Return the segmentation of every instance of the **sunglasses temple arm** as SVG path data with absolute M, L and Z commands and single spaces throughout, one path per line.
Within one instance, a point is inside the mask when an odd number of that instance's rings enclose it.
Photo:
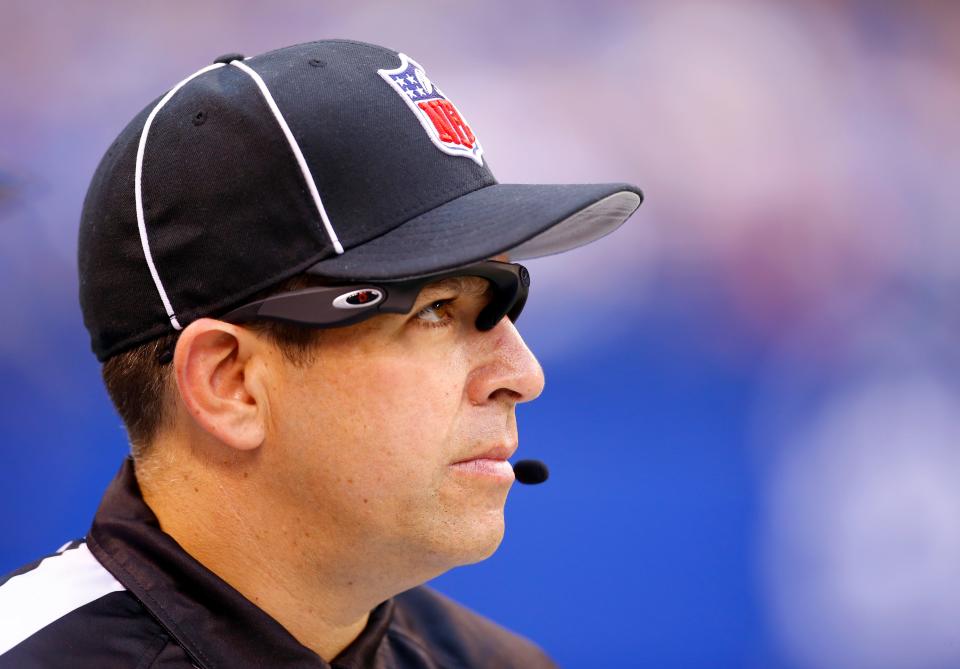
M 262 300 L 244 305 L 229 312 L 219 317 L 223 321 L 240 323 L 256 319 L 259 315 L 260 307 L 264 304 Z

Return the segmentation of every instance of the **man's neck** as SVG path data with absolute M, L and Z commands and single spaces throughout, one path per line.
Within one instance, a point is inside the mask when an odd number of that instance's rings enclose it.
M 191 555 L 277 621 L 301 643 L 329 661 L 351 644 L 365 628 L 371 610 L 383 601 L 417 583 L 390 583 L 384 570 L 366 570 L 356 553 L 344 555 L 343 548 L 335 538 L 322 536 L 322 528 L 300 526 L 297 518 L 284 517 L 282 521 L 266 517 L 265 508 L 260 508 L 216 471 L 199 471 L 174 477 L 142 473 L 137 470 L 144 499 L 159 519 L 161 529 L 172 537 Z

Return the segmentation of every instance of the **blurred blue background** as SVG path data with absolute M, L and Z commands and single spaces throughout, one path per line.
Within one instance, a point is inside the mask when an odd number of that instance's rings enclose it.
M 3 444 L 0 472 L 0 573 L 84 534 L 103 490 L 126 451 L 125 434 L 104 393 L 76 304 L 76 228 L 85 187 L 104 150 L 131 117 L 164 90 L 225 52 L 253 53 L 312 39 L 349 36 L 408 52 L 465 112 L 500 182 L 634 181 L 648 198 L 628 226 L 597 243 L 562 256 L 530 262 L 535 288 L 520 327 L 547 371 L 543 398 L 520 408 L 521 456 L 546 459 L 553 475 L 545 486 L 511 492 L 506 540 L 494 558 L 437 578 L 436 587 L 536 640 L 564 666 L 937 669 L 960 666 L 960 354 L 957 344 L 960 273 L 960 5 L 953 2 L 513 2 L 124 2 L 45 3 L 5 0 L 0 7 L 0 414 Z

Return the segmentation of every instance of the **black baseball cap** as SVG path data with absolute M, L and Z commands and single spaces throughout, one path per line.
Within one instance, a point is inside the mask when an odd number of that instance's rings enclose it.
M 304 272 L 342 281 L 415 278 L 451 269 L 506 252 L 515 260 L 557 253 L 593 241 L 620 226 L 642 202 L 642 192 L 632 184 L 499 184 L 490 170 L 477 131 L 414 59 L 388 48 L 349 40 L 324 40 L 288 47 L 250 58 L 229 53 L 185 79 L 141 111 L 110 146 L 94 174 L 82 209 L 78 253 L 81 309 L 97 358 L 102 361 L 121 351 L 182 328 L 197 318 L 220 314 L 267 287 Z

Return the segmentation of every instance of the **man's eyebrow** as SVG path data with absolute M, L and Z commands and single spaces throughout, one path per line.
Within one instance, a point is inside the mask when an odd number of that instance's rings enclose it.
M 429 300 L 435 297 L 453 292 L 460 294 L 463 293 L 474 295 L 482 295 L 489 289 L 489 282 L 485 279 L 479 277 L 469 276 L 459 276 L 457 277 L 449 277 L 427 285 L 419 292 L 418 301 Z

